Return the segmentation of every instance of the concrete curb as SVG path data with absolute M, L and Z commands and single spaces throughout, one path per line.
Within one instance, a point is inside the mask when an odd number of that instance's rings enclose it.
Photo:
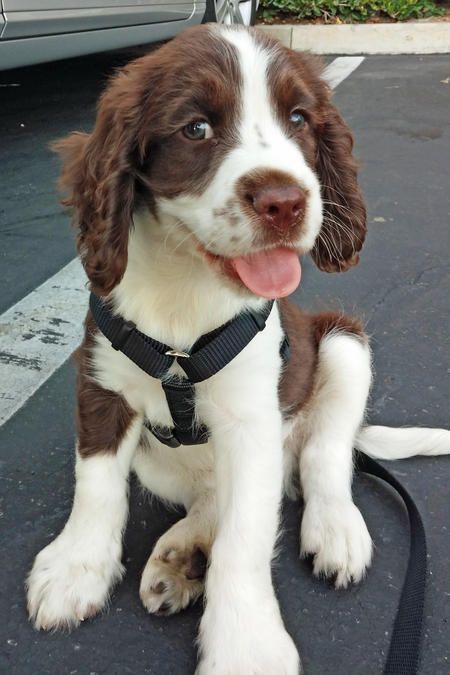
M 450 53 L 450 22 L 420 21 L 416 22 L 375 24 L 306 25 L 259 25 L 258 28 L 267 32 L 279 40 L 286 46 L 295 49 L 309 51 L 319 54 L 352 55 L 361 54 L 427 54 Z

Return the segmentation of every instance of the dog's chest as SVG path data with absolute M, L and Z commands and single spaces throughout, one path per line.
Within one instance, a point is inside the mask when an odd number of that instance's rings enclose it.
M 182 400 L 181 410 L 189 409 L 189 414 L 179 417 L 180 405 L 174 407 L 170 396 L 170 408 L 161 381 L 149 375 L 124 354 L 112 348 L 111 343 L 102 333 L 97 333 L 92 351 L 92 365 L 97 383 L 103 388 L 119 393 L 132 409 L 142 416 L 143 420 L 152 430 L 160 438 L 161 427 L 168 431 L 174 427 L 205 430 L 196 440 L 187 432 L 178 439 L 182 444 L 204 443 L 204 435 L 208 433 L 211 406 L 218 406 L 222 409 L 233 409 L 233 402 L 237 395 L 242 401 L 239 414 L 250 406 L 249 415 L 253 415 L 252 406 L 258 407 L 258 400 L 267 402 L 271 391 L 276 394 L 281 362 L 280 351 L 283 335 L 276 306 L 268 317 L 265 329 L 259 332 L 231 361 L 212 376 L 190 388 L 186 396 L 186 406 Z M 175 361 L 167 372 L 169 379 L 173 376 L 184 378 L 185 373 Z M 171 380 L 168 388 L 179 389 Z M 278 396 L 272 405 L 278 407 Z M 248 390 L 248 397 L 241 393 Z

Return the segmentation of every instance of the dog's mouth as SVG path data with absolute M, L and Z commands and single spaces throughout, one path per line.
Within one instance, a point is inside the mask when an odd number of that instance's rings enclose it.
M 200 250 L 208 261 L 212 264 L 220 264 L 224 273 L 230 278 L 241 283 L 254 294 L 269 299 L 274 299 L 288 296 L 298 287 L 301 277 L 301 268 L 298 254 L 294 249 L 282 246 L 263 250 L 240 256 L 225 258 L 211 253 L 201 246 Z

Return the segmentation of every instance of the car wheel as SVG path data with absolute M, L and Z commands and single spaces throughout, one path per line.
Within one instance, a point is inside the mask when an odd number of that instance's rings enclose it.
M 256 0 L 224 0 L 207 0 L 207 5 L 204 17 L 203 22 L 215 22 L 228 25 L 232 24 L 251 25 L 255 24 L 258 1 Z

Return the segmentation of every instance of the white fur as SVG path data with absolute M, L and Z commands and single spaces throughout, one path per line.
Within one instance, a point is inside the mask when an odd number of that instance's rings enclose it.
M 327 576 L 336 573 L 336 587 L 346 587 L 350 581 L 360 581 L 371 559 L 372 546 L 370 536 L 360 512 L 353 503 L 351 493 L 353 440 L 362 421 L 371 380 L 370 353 L 367 345 L 356 338 L 337 333 L 331 334 L 322 340 L 319 351 L 319 361 L 313 406 L 307 421 L 307 440 L 300 452 L 300 477 L 305 505 L 301 528 L 301 550 L 303 555 L 314 554 L 314 574 Z
M 388 460 L 401 459 L 418 455 L 432 456 L 450 454 L 450 431 L 445 429 L 420 428 L 416 427 L 396 428 L 370 425 L 362 428 L 357 435 L 355 441 L 355 447 L 373 458 Z
M 282 424 L 278 403 L 277 384 L 282 361 L 272 346 L 279 344 L 282 336 L 277 312 L 273 310 L 265 330 L 223 372 L 220 378 L 208 380 L 207 398 L 200 396 L 199 403 L 203 418 L 211 429 L 215 445 L 216 493 L 218 517 L 216 535 L 212 549 L 206 586 L 207 606 L 201 623 L 200 640 L 202 658 L 199 668 L 201 674 L 214 672 L 229 675 L 278 672 L 293 675 L 298 672 L 299 663 L 295 648 L 284 628 L 277 606 L 271 582 L 270 565 L 278 524 L 278 513 L 282 487 Z M 272 355 L 267 359 L 268 349 Z
M 60 535 L 38 554 L 27 580 L 28 594 L 28 611 L 37 628 L 49 629 L 74 627 L 86 618 L 100 611 L 105 605 L 114 584 L 122 577 L 124 570 L 121 560 L 122 538 L 128 511 L 128 475 L 131 462 L 139 437 L 142 421 L 138 418 L 130 428 L 116 454 L 100 454 L 83 459 L 77 454 L 76 469 L 76 488 L 72 511 L 68 521 Z

